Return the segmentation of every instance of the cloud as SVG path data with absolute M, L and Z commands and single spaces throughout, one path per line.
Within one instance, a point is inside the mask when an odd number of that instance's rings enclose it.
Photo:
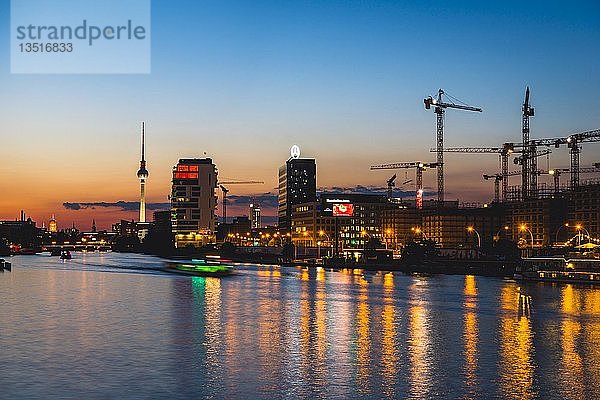
M 272 208 L 276 208 L 278 204 L 277 195 L 273 193 L 262 193 L 264 194 L 252 195 L 227 195 L 227 206 L 240 206 L 249 207 L 249 203 L 255 203 L 259 204 L 263 208 L 268 209 Z
M 353 193 L 358 194 L 387 194 L 387 187 L 376 186 L 372 185 L 367 186 L 363 185 L 356 185 L 351 187 L 342 187 L 338 186 L 328 187 L 323 187 L 319 188 L 319 193 L 344 193 L 349 194 Z M 415 196 L 415 190 L 405 190 L 398 188 L 394 188 L 393 193 L 395 197 L 402 197 Z M 429 193 L 430 188 L 424 188 L 426 196 Z
M 139 210 L 139 202 L 116 201 L 118 202 L 67 202 L 63 203 L 63 207 L 68 210 L 79 211 L 79 210 L 103 208 L 117 208 L 121 211 L 134 211 Z M 146 208 L 149 210 L 165 210 L 170 208 L 170 203 L 146 203 Z

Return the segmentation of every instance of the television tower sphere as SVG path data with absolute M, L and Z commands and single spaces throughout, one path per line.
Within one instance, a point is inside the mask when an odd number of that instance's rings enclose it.
M 144 164 L 143 166 L 141 166 L 137 173 L 137 175 L 140 180 L 144 180 L 148 178 L 149 174 L 148 170 L 146 168 Z

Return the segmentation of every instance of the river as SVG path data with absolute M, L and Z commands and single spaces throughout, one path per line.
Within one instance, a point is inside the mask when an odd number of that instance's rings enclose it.
M 567 399 L 600 398 L 600 288 L 542 283 L 523 285 L 509 279 L 468 276 L 428 276 L 251 265 L 238 265 L 236 275 L 220 278 L 185 277 L 162 272 L 163 260 L 156 257 L 113 253 L 75 253 L 71 261 L 45 255 L 12 257 L 13 271 L 0 273 L 0 399 L 124 399 L 133 398 L 318 399 L 387 398 L 522 399 L 545 398 Z

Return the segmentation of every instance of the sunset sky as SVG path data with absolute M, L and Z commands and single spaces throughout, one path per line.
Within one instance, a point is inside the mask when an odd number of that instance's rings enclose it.
M 303 156 L 317 158 L 318 187 L 383 186 L 393 171 L 369 171 L 371 164 L 405 161 L 434 161 L 429 149 L 435 145 L 435 115 L 423 107 L 423 99 L 440 88 L 469 104 L 483 108 L 483 114 L 449 110 L 446 117 L 446 146 L 498 146 L 507 141 L 520 141 L 521 109 L 525 86 L 530 85 L 536 114 L 531 123 L 531 137 L 556 137 L 600 127 L 597 99 L 600 90 L 599 1 L 580 2 L 290 1 L 152 1 L 152 73 L 143 75 L 22 75 L 10 74 L 9 0 L 0 0 L 0 138 L 0 219 L 15 219 L 22 208 L 40 225 L 56 213 L 60 229 L 75 223 L 86 230 L 94 217 L 101 229 L 122 218 L 135 218 L 138 213 L 115 207 L 65 207 L 62 203 L 133 202 L 138 201 L 139 125 L 143 119 L 147 123 L 148 202 L 166 203 L 170 188 L 171 169 L 181 157 L 213 157 L 221 178 L 264 180 L 264 185 L 230 187 L 232 195 L 260 196 L 275 190 L 278 168 L 288 157 L 291 144 L 301 145 Z M 493 182 L 481 180 L 481 174 L 498 172 L 497 156 L 446 156 L 446 198 L 464 201 L 489 201 L 493 195 Z M 600 161 L 600 144 L 589 144 L 582 151 L 582 166 Z M 568 167 L 568 149 L 555 150 L 549 161 L 551 167 Z M 425 186 L 435 187 L 435 172 L 425 174 Z M 243 214 L 245 197 L 233 210 Z M 545 157 L 539 166 L 547 168 Z

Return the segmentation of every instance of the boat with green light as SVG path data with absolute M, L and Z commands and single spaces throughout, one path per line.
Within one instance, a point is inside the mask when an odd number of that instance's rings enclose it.
M 166 271 L 185 275 L 210 277 L 211 276 L 225 276 L 233 273 L 234 269 L 233 265 L 230 265 L 219 259 L 191 259 L 193 260 L 168 261 L 165 269 Z

